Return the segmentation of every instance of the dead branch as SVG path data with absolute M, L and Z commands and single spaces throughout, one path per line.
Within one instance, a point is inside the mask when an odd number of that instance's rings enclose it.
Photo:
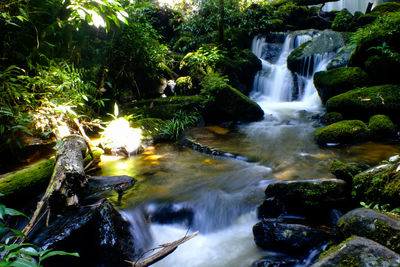
M 133 267 L 146 267 L 151 265 L 161 260 L 170 254 L 180 245 L 191 239 L 200 233 L 198 231 L 190 235 L 186 235 L 182 238 L 173 242 L 159 245 L 159 246 L 151 250 L 161 249 L 161 250 L 142 260 L 140 260 L 136 262 L 130 262 L 132 266 Z

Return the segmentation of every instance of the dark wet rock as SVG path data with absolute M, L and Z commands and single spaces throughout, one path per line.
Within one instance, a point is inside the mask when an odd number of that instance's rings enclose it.
M 368 74 L 364 72 L 361 68 L 357 67 L 341 67 L 330 70 L 318 72 L 314 74 L 313 81 L 319 95 L 323 103 L 326 103 L 327 100 L 332 97 L 351 90 L 353 89 L 367 86 L 371 84 Z
M 316 263 L 311 266 L 314 267 L 322 267 L 345 266 L 360 266 L 364 267 L 375 266 L 400 266 L 400 255 L 381 245 L 371 240 L 361 237 L 354 236 L 348 239 L 324 253 Z
M 355 143 L 359 143 L 365 141 L 369 138 L 369 132 L 368 128 L 365 123 L 359 120 L 343 120 L 321 128 L 317 129 L 314 136 L 317 143 L 321 146 L 330 146 L 331 144 L 342 145 L 346 145 Z
M 318 55 L 324 55 L 330 53 L 336 53 L 337 50 L 345 45 L 348 39 L 347 35 L 339 32 L 335 32 L 330 30 L 325 30 L 317 37 L 312 40 L 305 43 L 300 46 L 292 51 L 287 60 L 287 64 L 289 69 L 294 72 L 299 73 L 305 76 L 309 76 L 309 73 L 304 73 L 304 65 L 306 61 L 313 62 L 313 58 Z M 306 69 L 313 69 L 313 66 L 309 66 L 311 67 Z
M 350 186 L 352 185 L 352 181 L 354 176 L 361 172 L 366 170 L 371 167 L 367 164 L 363 163 L 349 162 L 351 163 L 344 163 L 340 161 L 336 160 L 332 160 L 330 166 L 329 170 L 332 174 L 336 176 L 336 178 L 344 180 Z
M 340 121 L 343 120 L 343 116 L 340 113 L 336 112 L 327 112 L 329 113 L 325 113 L 320 119 L 320 123 L 324 125 L 329 125 Z
M 292 267 L 299 263 L 299 259 L 291 257 L 287 255 L 280 255 L 272 256 L 272 255 L 256 261 L 250 266 L 255 267 Z
M 353 180 L 352 193 L 356 201 L 360 202 L 362 201 L 368 204 L 372 203 L 380 205 L 385 205 L 389 204 L 388 209 L 393 209 L 400 206 L 400 167 L 399 169 L 400 160 L 400 156 L 392 156 L 387 162 L 373 168 L 367 170 L 356 175 Z
M 348 64 L 350 60 L 352 51 L 356 48 L 355 47 L 354 45 L 345 45 L 345 46 L 339 49 L 337 53 L 331 60 L 327 66 L 327 70 L 330 70 L 336 68 L 342 67 L 346 67 Z
M 400 252 L 400 216 L 392 214 L 377 211 L 372 209 L 362 208 L 358 208 L 347 213 L 339 220 L 338 225 L 341 232 L 347 237 L 354 235 L 365 237 L 381 244 L 398 253 Z
M 110 193 L 115 192 L 121 195 L 125 191 L 131 188 L 136 183 L 136 179 L 132 177 L 125 175 L 120 176 L 93 176 L 89 177 L 88 182 L 89 180 L 89 185 L 88 190 L 86 194 L 87 195 L 86 199 L 100 198 L 108 196 Z
M 294 222 L 287 221 L 280 219 L 264 219 L 253 226 L 253 233 L 256 244 L 264 249 L 283 252 L 295 252 L 297 253 L 306 252 L 313 248 L 322 244 L 334 236 L 334 232 L 330 231 L 330 229 L 326 229 L 318 228 Z
M 188 226 L 192 225 L 194 214 L 193 210 L 189 207 L 178 205 L 174 205 L 171 204 L 167 205 L 162 205 L 148 210 L 151 221 L 162 224 L 167 224 L 182 223 Z
M 54 249 L 80 253 L 80 258 L 69 257 L 65 257 L 62 261 L 49 259 L 46 266 L 129 266 L 123 261 L 134 259 L 138 253 L 135 248 L 135 243 L 130 231 L 130 224 L 125 221 L 120 214 L 107 200 L 94 205 L 71 209 L 60 215 L 51 214 L 51 218 L 49 227 L 36 227 L 36 229 L 29 238 L 34 243 L 44 249 L 51 247 Z

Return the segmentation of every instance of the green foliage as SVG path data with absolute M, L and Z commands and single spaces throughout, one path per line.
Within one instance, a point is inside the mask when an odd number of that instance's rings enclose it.
M 188 53 L 183 59 L 180 64 L 180 68 L 186 68 L 198 70 L 204 73 L 208 73 L 214 70 L 216 64 L 223 56 L 222 52 L 215 46 L 210 45 L 201 46 L 197 51 Z
M 229 79 L 227 77 L 215 72 L 212 72 L 207 74 L 201 83 L 202 88 L 201 91 L 202 95 L 207 99 L 207 102 L 211 102 L 215 101 L 215 100 L 214 96 L 220 92 L 218 91 L 220 91 L 227 86 L 228 86 Z
M 193 87 L 193 85 L 192 80 L 190 76 L 186 76 L 182 77 L 179 77 L 176 81 L 175 91 L 176 91 L 178 95 L 194 95 L 196 92 Z
M 13 266 L 36 267 L 41 267 L 44 260 L 51 257 L 59 255 L 65 255 L 79 257 L 78 253 L 71 253 L 63 251 L 54 251 L 50 249 L 43 250 L 33 244 L 27 243 L 13 243 L 14 238 L 24 237 L 24 234 L 20 231 L 6 226 L 5 221 L 6 217 L 13 216 L 23 216 L 28 218 L 26 215 L 18 211 L 7 207 L 0 203 L 0 254 L 1 252 L 0 261 L 0 266 Z
M 188 113 L 182 110 L 179 110 L 172 119 L 167 121 L 161 130 L 160 133 L 167 136 L 172 140 L 178 140 L 178 139 L 186 128 L 192 126 L 193 126 L 198 122 L 199 118 L 199 114 L 197 113 Z
M 333 22 L 331 28 L 336 31 L 348 31 L 351 23 L 353 19 L 353 15 L 346 9 L 343 9 L 343 10 L 337 13 Z

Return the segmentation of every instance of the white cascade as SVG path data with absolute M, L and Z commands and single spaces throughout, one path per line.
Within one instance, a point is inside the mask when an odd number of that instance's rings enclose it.
M 307 57 L 302 64 L 302 73 L 294 75 L 287 67 L 287 58 L 293 50 L 302 44 L 318 36 L 319 34 L 304 33 L 298 34 L 293 33 L 287 35 L 283 44 L 281 54 L 276 62 L 272 63 L 264 59 L 263 53 L 266 54 L 265 48 L 268 47 L 265 37 L 257 36 L 253 39 L 252 50 L 262 61 L 262 70 L 257 73 L 255 77 L 251 97 L 262 107 L 266 114 L 271 114 L 279 117 L 278 113 L 282 113 L 282 109 L 290 112 L 294 110 L 304 110 L 315 111 L 319 110 L 321 106 L 321 102 L 312 81 L 312 77 L 314 73 L 325 69 L 333 55 L 329 53 Z
M 324 7 L 323 8 L 324 11 L 341 10 L 345 8 L 349 10 L 352 13 L 359 11 L 364 13 L 366 10 L 369 2 L 373 2 L 373 6 L 374 6 L 386 1 L 380 0 L 341 0 L 339 1 L 326 3 Z

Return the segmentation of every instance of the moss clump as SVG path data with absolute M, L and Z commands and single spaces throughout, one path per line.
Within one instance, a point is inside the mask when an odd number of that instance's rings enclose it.
M 317 89 L 319 96 L 324 104 L 330 98 L 334 96 L 348 91 L 357 88 L 366 86 L 370 84 L 371 82 L 368 75 L 359 67 L 341 67 L 330 70 L 318 72 L 314 74 L 314 83 Z
M 160 119 L 156 118 L 143 118 L 145 119 L 135 120 L 135 121 L 131 123 L 133 127 L 142 129 L 143 131 L 143 136 L 146 138 L 156 139 L 161 133 L 161 131 L 165 126 L 166 122 Z
M 344 163 L 340 161 L 336 160 L 332 160 L 330 166 L 329 171 L 339 179 L 345 180 L 347 184 L 350 185 L 352 184 L 353 177 L 359 173 L 369 168 L 370 167 L 366 164 L 360 163 Z
M 176 81 L 176 83 L 175 90 L 178 95 L 193 95 L 197 93 L 199 93 L 194 90 L 192 80 L 190 76 L 186 76 L 182 77 L 179 77 Z
M 175 113 L 181 110 L 188 112 L 201 111 L 205 100 L 202 96 L 175 96 L 173 97 L 161 98 L 149 99 L 137 101 L 124 105 L 123 110 L 128 114 L 140 114 L 146 118 L 157 118 L 161 119 L 166 120 L 174 118 Z
M 367 126 L 360 120 L 344 120 L 319 129 L 316 131 L 315 136 L 316 141 L 319 145 L 324 146 L 330 143 L 341 144 L 341 145 L 354 143 L 364 141 L 367 139 L 369 134 Z
M 395 126 L 388 116 L 384 115 L 375 115 L 370 118 L 368 126 L 369 129 L 371 134 L 371 137 L 376 140 L 383 140 L 389 138 L 393 138 L 395 135 Z
M 309 46 L 312 42 L 313 41 L 307 41 L 292 51 L 290 55 L 288 56 L 287 61 L 287 65 L 289 69 L 293 71 L 298 72 L 300 71 L 300 68 L 298 67 L 300 59 L 301 61 L 304 53 L 304 49 Z
M 390 2 L 386 2 L 388 3 L 382 3 L 373 8 L 372 13 L 377 13 L 381 14 L 391 12 L 396 12 L 400 11 L 400 3 Z
M 340 113 L 336 112 L 329 112 L 327 113 L 326 113 L 321 117 L 320 122 L 325 125 L 329 125 L 340 121 L 343 120 L 343 116 Z
M 331 28 L 336 31 L 348 31 L 349 29 L 349 27 L 353 19 L 353 15 L 346 9 L 344 9 L 337 13 L 333 22 Z
M 346 118 L 357 118 L 366 120 L 376 114 L 384 114 L 390 116 L 392 120 L 396 121 L 400 120 L 400 85 L 382 85 L 366 88 L 355 89 L 331 98 L 327 101 L 326 106 L 328 112 L 339 112 Z
M 388 50 L 387 52 L 380 55 L 374 55 L 369 57 L 365 63 L 365 69 L 369 74 L 374 81 L 381 83 L 387 83 L 400 84 L 400 79 L 398 76 L 398 71 L 400 68 L 400 53 L 395 52 L 391 52 Z M 384 49 L 385 45 L 372 48 L 375 49 Z

